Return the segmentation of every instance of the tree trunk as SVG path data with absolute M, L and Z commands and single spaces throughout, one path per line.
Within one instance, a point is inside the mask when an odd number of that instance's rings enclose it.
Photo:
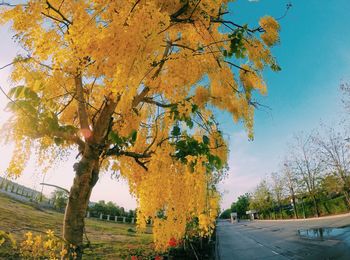
M 296 204 L 296 197 L 295 195 L 293 186 L 290 186 L 291 196 L 292 196 L 292 200 L 294 215 L 295 218 L 298 219 L 298 214 Z
M 80 161 L 74 165 L 75 175 L 74 181 L 70 191 L 68 202 L 65 212 L 63 228 L 63 237 L 66 242 L 68 247 L 69 259 L 73 258 L 73 254 L 77 257 L 74 259 L 81 259 L 83 252 L 83 237 L 85 225 L 84 219 L 86 215 L 88 205 L 92 189 L 98 180 L 99 168 L 99 162 L 97 152 L 91 151 L 91 147 L 86 150 L 88 150 Z
M 279 204 L 280 220 L 281 219 L 283 219 L 283 213 L 281 204 Z
M 312 194 L 312 198 L 314 206 L 315 212 L 317 217 L 320 217 L 320 213 L 319 208 L 316 197 L 313 195 Z
M 298 214 L 296 204 L 296 199 L 294 194 L 292 194 L 292 201 L 293 205 L 294 213 L 295 218 L 298 219 Z
M 350 195 L 348 191 L 346 190 L 344 190 L 343 193 L 344 194 L 347 205 L 347 208 L 350 209 Z

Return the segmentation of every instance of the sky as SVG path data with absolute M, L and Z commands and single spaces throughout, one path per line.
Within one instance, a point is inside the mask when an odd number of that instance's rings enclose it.
M 223 195 L 221 207 L 226 208 L 242 194 L 252 191 L 259 181 L 272 172 L 278 171 L 282 160 L 288 153 L 288 145 L 295 133 L 302 131 L 308 132 L 318 127 L 320 123 L 333 124 L 346 116 L 342 106 L 339 85 L 344 82 L 350 82 L 350 31 L 348 15 L 350 11 L 350 0 L 296 0 L 292 1 L 280 0 L 262 0 L 258 1 L 238 0 L 229 5 L 230 14 L 227 18 L 241 24 L 249 23 L 253 28 L 257 23 L 259 17 L 270 15 L 278 18 L 284 14 L 287 3 L 291 2 L 293 6 L 285 17 L 280 21 L 281 29 L 281 43 L 272 49 L 283 71 L 276 73 L 267 70 L 264 74 L 268 87 L 268 95 L 259 98 L 259 102 L 270 108 L 261 107 L 255 114 L 254 140 L 249 142 L 246 131 L 241 124 L 234 124 L 227 114 L 223 113 L 218 114 L 218 120 L 229 142 L 230 152 L 228 164 L 230 169 L 225 180 L 219 184 L 219 189 Z M 136 200 L 129 194 L 127 183 L 122 180 L 111 179 L 110 175 L 104 173 L 92 192 L 91 201 L 101 200 L 112 201 L 130 210 L 136 206 Z M 71 186 L 74 175 L 72 168 L 76 154 L 72 154 L 68 160 L 50 170 L 45 177 L 45 182 L 52 183 L 67 188 Z M 11 39 L 11 34 L 6 27 L 0 27 L 0 68 L 12 61 L 19 49 Z M 22 176 L 15 181 L 39 190 L 43 175 L 36 171 L 35 164 L 30 163 Z M 12 145 L 4 145 L 0 143 L 0 172 L 4 172 L 11 157 Z M 10 115 L 4 110 L 7 102 L 5 96 L 0 93 L 0 127 Z M 0 86 L 7 91 L 10 85 L 7 78 L 10 68 L 0 70 Z M 44 193 L 48 194 L 52 189 L 45 186 Z

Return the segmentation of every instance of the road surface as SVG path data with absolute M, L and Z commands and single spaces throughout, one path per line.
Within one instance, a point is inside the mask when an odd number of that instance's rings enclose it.
M 350 227 L 344 228 L 336 228 L 341 227 L 350 226 L 350 214 L 346 215 L 316 219 L 302 220 L 276 221 L 242 221 L 238 223 L 231 224 L 230 222 L 222 220 L 218 222 L 217 233 L 217 257 L 219 260 L 272 259 L 313 259 L 317 260 L 322 259 L 350 259 Z M 322 234 L 318 230 L 314 231 L 315 228 L 325 228 L 325 227 L 334 229 L 321 230 Z

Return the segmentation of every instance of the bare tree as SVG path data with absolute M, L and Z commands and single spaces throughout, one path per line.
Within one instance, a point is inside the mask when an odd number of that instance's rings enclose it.
M 298 187 L 298 181 L 296 173 L 292 170 L 291 163 L 287 160 L 285 158 L 282 168 L 282 179 L 284 184 L 284 188 L 286 189 L 290 196 L 294 211 L 294 216 L 297 220 L 298 218 L 298 214 L 296 206 L 296 195 Z
M 276 172 L 272 173 L 271 174 L 271 190 L 273 198 L 276 201 L 280 216 L 281 220 L 283 218 L 282 207 L 282 201 L 284 193 L 283 186 L 283 180 L 282 175 Z
M 258 210 L 260 215 L 266 217 L 267 215 L 271 218 L 270 210 L 272 206 L 271 193 L 268 183 L 266 179 L 264 179 L 257 185 L 252 194 L 250 202 L 250 209 L 254 209 Z
M 350 143 L 347 139 L 349 133 L 346 129 L 342 131 L 336 131 L 333 127 L 329 127 L 323 126 L 323 133 L 315 135 L 313 139 L 318 149 L 318 155 L 329 175 L 333 175 L 338 181 L 339 187 L 346 199 L 349 208 L 350 206 Z
M 314 144 L 313 139 L 311 135 L 305 135 L 301 133 L 295 137 L 295 143 L 293 148 L 292 146 L 291 161 L 292 169 L 294 170 L 300 179 L 302 185 L 306 188 L 307 192 L 313 203 L 315 214 L 318 218 L 320 216 L 320 212 L 318 202 L 317 195 L 320 184 L 320 181 L 322 177 L 322 165 L 321 161 L 318 157 L 316 148 Z
M 342 85 L 341 83 L 340 89 L 343 96 L 342 97 L 342 101 L 346 110 L 346 111 L 350 113 L 350 84 L 348 83 L 343 83 Z

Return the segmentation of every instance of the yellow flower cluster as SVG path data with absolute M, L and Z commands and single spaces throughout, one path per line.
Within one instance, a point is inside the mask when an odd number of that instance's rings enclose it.
M 107 136 L 96 146 L 101 147 L 101 170 L 119 171 L 129 182 L 130 190 L 138 200 L 138 224 L 143 228 L 151 218 L 154 226 L 154 239 L 159 250 L 166 249 L 169 241 L 181 240 L 187 231 L 187 223 L 198 221 L 199 235 L 208 235 L 212 229 L 217 210 L 218 197 L 211 188 L 215 175 L 206 168 L 207 158 L 203 156 L 186 156 L 187 164 L 176 159 L 174 143 L 178 137 L 168 137 L 181 117 L 196 117 L 186 125 L 194 124 L 193 130 L 181 125 L 181 132 L 190 135 L 197 131 L 197 116 L 201 120 L 198 125 L 210 118 L 214 108 L 229 112 L 236 121 L 243 120 L 251 138 L 254 110 L 250 103 L 252 91 L 257 90 L 264 94 L 267 88 L 259 72 L 267 65 L 275 65 L 268 48 L 278 42 L 279 25 L 272 17 L 265 17 L 260 20 L 260 25 L 264 30 L 261 38 L 242 32 L 241 58 L 248 61 L 250 65 L 240 65 L 237 60 L 236 67 L 239 71 L 239 79 L 234 74 L 225 54 L 231 51 L 232 39 L 230 34 L 220 30 L 220 23 L 213 23 L 211 18 L 223 11 L 229 0 L 205 0 L 199 1 L 165 0 L 139 1 L 132 0 L 120 1 L 90 0 L 84 1 L 71 1 L 51 0 L 50 4 L 55 7 L 60 6 L 60 13 L 55 12 L 43 1 L 28 0 L 28 4 L 12 8 L 4 7 L 0 8 L 0 23 L 8 22 L 21 44 L 32 54 L 32 58 L 15 64 L 11 79 L 14 85 L 24 85 L 37 95 L 38 100 L 17 98 L 25 109 L 16 109 L 7 127 L 10 140 L 15 140 L 16 146 L 14 155 L 8 171 L 17 176 L 21 173 L 33 149 L 38 153 L 39 161 L 45 169 L 55 159 L 60 160 L 78 143 L 77 139 L 82 138 L 74 76 L 78 71 L 82 73 L 83 95 L 86 106 L 87 120 L 93 132 L 100 113 L 106 106 L 106 100 L 110 98 L 118 101 L 108 129 L 104 129 L 106 133 L 113 131 L 117 141 Z M 226 164 L 228 149 L 215 128 L 209 135 L 212 155 L 217 156 Z M 42 247 L 50 248 L 56 245 L 52 240 L 29 234 L 24 247 Z M 108 149 L 116 145 L 126 154 L 141 154 L 141 159 L 118 155 L 107 155 Z M 193 104 L 197 105 L 201 114 L 192 115 Z M 173 104 L 177 104 L 179 117 L 174 116 Z M 148 171 L 140 166 L 140 159 L 147 165 Z M 138 135 L 131 140 L 130 134 L 136 131 Z M 207 87 L 197 86 L 207 80 Z M 200 141 L 204 137 L 201 133 L 195 140 Z M 173 22 L 177 19 L 184 22 Z
M 214 230 L 215 226 L 215 221 L 218 215 L 219 205 L 220 196 L 217 192 L 210 190 L 208 196 L 208 201 L 207 210 L 206 212 L 199 215 L 198 218 L 199 228 L 199 232 L 200 236 L 204 237 L 206 236 L 210 236 Z
M 0 230 L 0 247 L 5 246 L 10 249 L 17 249 L 17 245 L 16 241 L 12 235 L 4 231 Z
M 266 85 L 261 76 L 259 75 L 252 69 L 247 65 L 243 65 L 242 68 L 245 69 L 240 71 L 240 79 L 245 89 L 246 93 L 246 94 L 250 94 L 253 89 L 259 90 L 261 94 L 266 94 Z M 247 97 L 250 98 L 250 96 Z
M 30 157 L 30 155 L 31 143 L 29 139 L 24 139 L 26 140 L 16 140 L 16 143 L 14 153 L 17 156 L 12 157 L 12 158 L 6 172 L 7 172 L 8 176 L 17 178 L 18 177 L 19 177 L 25 167 L 27 162 Z
M 188 101 L 185 101 L 180 104 L 179 104 L 177 108 L 180 115 L 182 117 L 189 118 L 192 113 L 192 103 Z
M 276 20 L 272 17 L 270 16 L 266 16 L 262 18 L 261 18 L 259 22 L 259 25 L 263 28 L 265 32 L 261 35 L 261 37 L 265 44 L 270 47 L 277 43 L 279 40 L 279 34 L 280 26 Z
M 270 63 L 272 58 L 270 52 L 270 50 L 264 46 L 264 44 L 260 41 L 256 39 L 247 39 L 244 44 L 245 48 L 246 48 L 249 60 L 253 63 L 256 68 L 257 69 L 261 70 L 263 69 L 265 65 Z
M 183 164 L 177 160 L 168 155 L 174 152 L 174 148 L 169 145 L 163 145 L 149 165 L 148 171 L 143 171 L 128 160 L 122 160 L 121 165 L 121 172 L 128 181 L 132 191 L 137 197 L 139 206 L 137 214 L 137 221 L 138 225 L 141 230 L 145 228 L 147 223 L 152 219 L 155 245 L 157 250 L 165 251 L 169 246 L 170 239 L 181 240 L 186 233 L 187 224 L 195 218 L 206 214 L 206 222 L 201 222 L 200 227 L 202 237 L 210 234 L 217 216 L 218 200 L 218 196 L 213 200 L 209 189 L 211 174 L 207 172 L 205 165 L 207 159 L 204 157 L 187 156 L 188 165 Z M 189 165 L 196 162 L 193 170 Z
M 193 98 L 193 102 L 201 108 L 207 103 L 210 97 L 210 94 L 208 89 L 204 87 L 200 86 L 196 88 L 195 94 Z
M 45 236 L 39 235 L 35 235 L 31 232 L 25 233 L 25 239 L 20 245 L 19 249 L 22 256 L 26 258 L 31 258 L 36 259 L 41 258 L 50 259 L 54 260 L 59 259 L 62 257 L 66 257 L 68 252 L 63 246 L 63 242 L 59 239 L 55 237 L 53 230 L 47 230 Z

